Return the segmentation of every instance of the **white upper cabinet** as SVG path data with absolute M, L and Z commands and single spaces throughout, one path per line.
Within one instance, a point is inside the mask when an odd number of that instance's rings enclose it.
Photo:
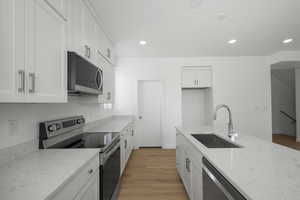
M 1 32 L 0 42 L 0 102 L 19 102 L 24 99 L 25 91 L 25 0 L 0 0 L 0 34 Z
M 203 88 L 212 87 L 212 73 L 211 68 L 207 67 L 187 67 L 182 69 L 182 88 Z
M 1 22 L 0 26 L 1 30 L 1 57 L 0 98 L 0 102 L 40 103 L 41 102 L 66 102 L 65 75 L 65 59 L 66 55 L 65 48 L 65 31 L 64 33 L 65 22 L 49 4 L 44 0 L 1 0 Z
M 44 0 L 47 5 L 48 3 L 48 6 L 52 8 L 58 15 L 65 19 L 67 19 L 67 13 L 66 0 Z
M 69 24 L 68 33 L 69 42 L 68 45 L 68 50 L 74 51 L 83 56 L 91 62 L 97 65 L 97 54 L 101 54 L 107 61 L 113 64 L 113 47 L 112 43 L 106 36 L 104 32 L 97 22 L 95 15 L 90 8 L 91 4 L 86 0 L 69 0 L 69 12 L 70 18 L 68 24 Z
M 114 79 L 115 81 L 114 73 L 114 69 L 109 62 L 105 65 L 104 72 L 104 77 L 103 94 L 105 103 L 113 103 L 114 89 Z
M 60 16 L 43 0 L 28 0 L 29 4 L 29 24 L 28 31 L 29 29 L 28 56 L 28 79 L 27 81 L 29 102 L 62 102 L 66 101 L 66 48 L 65 33 L 66 21 Z
M 86 53 L 84 47 L 84 35 L 83 37 L 84 31 L 83 23 L 85 10 L 82 0 L 69 0 L 68 3 L 68 17 L 69 15 L 68 24 L 68 34 L 67 32 L 68 38 L 68 47 L 67 47 L 69 51 L 74 51 L 83 57 L 85 53 Z
M 96 23 L 91 13 L 87 7 L 85 6 L 84 5 L 83 20 L 83 36 L 84 52 L 84 56 L 95 64 L 96 60 L 96 47 L 95 49 L 96 43 L 96 38 L 95 25 Z
M 112 49 L 111 44 L 98 24 L 87 0 L 0 0 L 0 28 L 1 34 L 0 43 L 0 103 L 58 103 L 67 102 L 67 51 L 74 51 L 102 69 L 103 61 L 99 62 L 98 56 L 103 58 L 107 64 L 112 62 L 108 55 L 112 54 L 111 50 L 105 53 L 105 49 Z M 111 72 L 111 67 L 106 69 L 105 73 L 108 74 L 108 82 L 106 87 L 106 91 L 112 91 Z

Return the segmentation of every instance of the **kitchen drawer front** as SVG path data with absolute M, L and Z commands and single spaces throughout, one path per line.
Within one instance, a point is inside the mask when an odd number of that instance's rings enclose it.
M 66 185 L 52 198 L 50 199 L 55 200 L 71 200 L 75 198 L 81 190 L 89 181 L 92 177 L 96 175 L 96 173 L 99 173 L 99 155 L 97 155 L 82 168 Z

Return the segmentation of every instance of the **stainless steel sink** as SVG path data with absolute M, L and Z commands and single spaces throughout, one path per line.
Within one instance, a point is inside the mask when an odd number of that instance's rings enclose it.
M 241 146 L 231 143 L 224 139 L 214 134 L 192 134 L 193 137 L 204 145 L 208 148 L 241 148 Z

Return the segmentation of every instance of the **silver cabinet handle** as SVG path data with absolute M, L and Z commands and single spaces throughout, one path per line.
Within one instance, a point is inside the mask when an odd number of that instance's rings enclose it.
M 191 172 L 190 168 L 190 164 L 191 162 L 189 158 L 186 158 L 186 170 L 189 172 Z
M 87 45 L 83 46 L 85 47 L 85 56 L 88 58 L 90 58 L 90 47 Z
M 25 71 L 23 70 L 19 70 L 18 73 L 20 77 L 20 82 L 21 84 L 19 88 L 18 87 L 18 92 L 23 93 L 25 92 Z
M 93 169 L 91 169 L 87 172 L 90 174 L 94 173 L 93 172 Z
M 127 149 L 127 140 L 125 140 L 125 149 Z
M 187 157 L 185 160 L 185 168 L 187 171 Z
M 31 88 L 29 89 L 29 93 L 35 93 L 35 82 L 36 78 L 35 73 L 29 73 L 29 76 L 31 80 Z

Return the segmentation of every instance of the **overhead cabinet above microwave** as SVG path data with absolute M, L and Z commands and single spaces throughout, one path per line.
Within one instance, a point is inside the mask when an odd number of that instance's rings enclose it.
M 100 63 L 102 58 L 99 59 L 99 57 L 104 57 L 109 63 L 114 64 L 114 58 L 113 47 L 112 43 L 107 36 L 97 21 L 97 16 L 93 11 L 92 6 L 89 0 L 69 0 L 68 12 L 71 19 L 68 22 L 68 50 L 73 51 L 87 59 L 98 67 Z
M 46 0 L 0 0 L 0 15 L 1 19 L 0 28 L 1 35 L 0 40 L 0 102 L 44 103 L 45 102 L 67 102 L 66 77 L 66 42 L 65 38 L 66 18 L 63 13 L 65 1 L 60 1 Z

